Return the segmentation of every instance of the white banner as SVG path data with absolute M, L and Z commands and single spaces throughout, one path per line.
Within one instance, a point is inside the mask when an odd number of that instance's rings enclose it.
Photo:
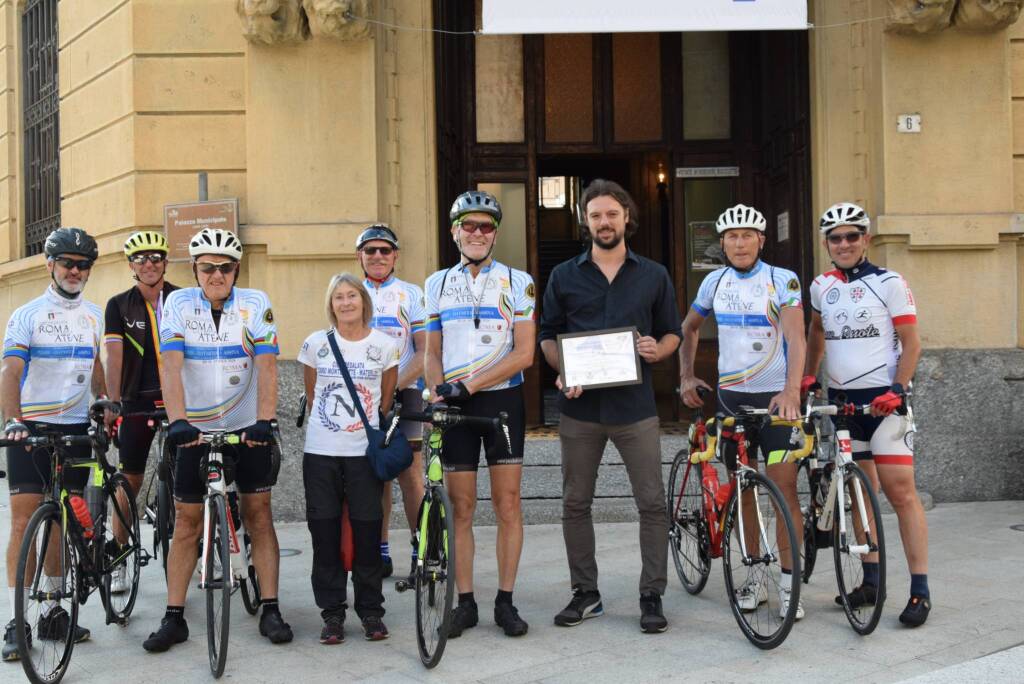
M 484 33 L 495 34 L 654 32 L 807 29 L 807 0 L 483 0 L 482 27 Z

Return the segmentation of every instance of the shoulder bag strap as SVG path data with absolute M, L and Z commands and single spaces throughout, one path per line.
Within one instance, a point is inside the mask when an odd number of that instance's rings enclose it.
M 363 409 L 362 404 L 346 366 L 344 359 L 336 342 L 333 328 L 327 332 L 327 338 L 335 359 L 343 376 L 356 408 L 368 435 L 372 428 Z

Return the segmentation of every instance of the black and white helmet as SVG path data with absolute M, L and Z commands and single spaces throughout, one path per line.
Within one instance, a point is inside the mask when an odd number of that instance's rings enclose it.
M 766 227 L 766 220 L 762 213 L 756 209 L 742 204 L 738 204 L 723 212 L 716 221 L 716 231 L 720 235 L 729 230 L 743 228 L 756 230 L 764 234 Z
M 859 227 L 864 234 L 870 230 L 870 218 L 863 208 L 855 204 L 847 202 L 840 202 L 829 207 L 823 214 L 820 221 L 820 230 L 822 234 L 828 234 L 832 229 L 844 225 L 851 225 Z
M 192 258 L 205 254 L 226 256 L 240 262 L 243 252 L 242 245 L 235 234 L 229 231 L 217 228 L 205 228 L 193 236 L 189 244 L 189 253 Z
M 388 226 L 384 224 L 375 224 L 368 227 L 360 233 L 356 241 L 356 250 L 360 250 L 365 243 L 375 240 L 379 240 L 384 241 L 392 245 L 395 249 L 399 249 L 399 244 L 397 236 L 393 230 Z
M 454 223 L 466 214 L 479 212 L 492 216 L 496 224 L 500 224 L 502 216 L 500 204 L 494 196 L 484 191 L 468 191 L 459 195 L 454 202 L 450 210 L 450 222 Z
M 48 258 L 54 258 L 62 254 L 70 254 L 82 256 L 94 261 L 98 258 L 98 248 L 96 240 L 83 229 L 75 227 L 61 227 L 51 232 L 46 239 L 44 245 L 44 252 Z

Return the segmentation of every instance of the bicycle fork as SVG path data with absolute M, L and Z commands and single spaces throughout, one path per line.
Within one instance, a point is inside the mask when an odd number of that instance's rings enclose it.
M 746 566 L 752 566 L 756 564 L 763 564 L 767 565 L 778 560 L 771 552 L 764 551 L 760 556 L 752 556 L 748 553 L 744 520 L 744 507 L 743 502 L 745 478 L 744 473 L 747 466 L 739 466 L 740 470 L 736 475 L 737 489 L 736 493 L 737 499 L 737 513 L 738 533 L 742 555 L 742 563 Z M 760 542 L 761 549 L 770 549 L 771 545 L 768 539 L 755 488 L 752 492 L 754 515 L 757 522 L 757 532 Z
M 848 465 L 853 464 L 851 436 L 848 430 L 840 429 L 835 432 L 838 446 L 838 462 L 833 470 L 829 492 L 822 515 L 818 523 L 818 530 L 831 531 L 835 523 L 834 511 L 845 511 L 846 501 L 846 494 L 844 483 Z M 846 527 L 846 515 L 839 515 L 839 549 L 859 557 L 877 551 L 877 545 L 872 542 L 869 522 L 860 480 L 851 476 L 851 481 L 856 507 L 864 533 L 865 543 L 861 544 L 857 543 L 849 544 L 849 532 Z

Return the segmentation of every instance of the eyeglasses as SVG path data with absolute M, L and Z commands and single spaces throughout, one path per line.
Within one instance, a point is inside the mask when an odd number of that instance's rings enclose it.
M 827 237 L 828 242 L 833 245 L 838 245 L 845 241 L 851 245 L 858 243 L 861 239 L 863 234 L 859 231 L 840 234 L 829 234 Z
M 94 260 L 84 259 L 86 260 L 80 260 L 64 257 L 62 258 L 55 258 L 54 261 L 65 269 L 70 270 L 77 268 L 80 272 L 90 270 L 94 264 Z
M 226 275 L 232 273 L 235 269 L 238 263 L 229 261 L 229 262 L 216 263 L 210 262 L 200 261 L 195 263 L 197 268 L 202 274 L 211 274 L 218 270 L 222 274 Z
M 379 254 L 385 256 L 389 256 L 395 251 L 394 248 L 387 246 L 371 246 L 362 248 L 361 251 L 366 254 L 369 255 Z
M 135 254 L 129 257 L 128 258 L 131 263 L 138 264 L 142 264 L 148 261 L 153 264 L 157 264 L 165 261 L 166 255 L 159 253 L 150 253 L 148 254 Z
M 490 235 L 497 229 L 497 225 L 492 222 L 479 222 L 468 220 L 463 220 L 458 223 L 461 229 L 468 234 L 471 234 L 478 231 L 483 235 Z

